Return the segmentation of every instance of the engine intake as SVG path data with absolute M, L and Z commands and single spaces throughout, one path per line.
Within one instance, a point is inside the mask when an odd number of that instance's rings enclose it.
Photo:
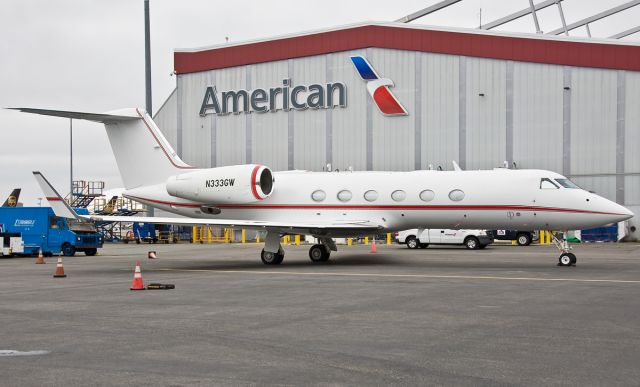
M 167 192 L 173 196 L 208 204 L 240 204 L 260 201 L 271 195 L 274 181 L 273 174 L 269 168 L 261 165 L 249 164 L 214 168 L 195 171 L 170 177 L 166 183 Z

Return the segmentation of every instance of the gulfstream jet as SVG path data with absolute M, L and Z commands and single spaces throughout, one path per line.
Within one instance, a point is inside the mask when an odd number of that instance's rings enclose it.
M 125 109 L 101 114 L 22 108 L 15 109 L 24 112 L 100 122 L 104 124 L 125 186 L 124 196 L 152 207 L 184 216 L 180 218 L 103 216 L 86 216 L 91 220 L 222 226 L 266 231 L 266 241 L 260 257 L 265 264 L 280 264 L 285 256 L 280 241 L 281 236 L 288 234 L 314 235 L 320 243 L 309 248 L 309 257 L 314 262 L 328 261 L 331 251 L 337 251 L 333 237 L 355 237 L 415 228 L 475 229 L 568 230 L 588 228 L 625 220 L 634 216 L 629 210 L 611 201 L 582 189 L 563 176 L 551 171 L 498 169 L 474 171 L 440 171 L 424 170 L 408 172 L 320 172 L 296 171 L 274 172 L 267 166 L 255 164 L 205 168 L 192 167 L 181 160 L 149 116 L 140 109 Z M 69 217 L 78 217 L 39 172 L 34 173 L 57 215 Z M 565 241 L 555 240 L 561 252 L 560 265 L 575 264 L 576 258 Z

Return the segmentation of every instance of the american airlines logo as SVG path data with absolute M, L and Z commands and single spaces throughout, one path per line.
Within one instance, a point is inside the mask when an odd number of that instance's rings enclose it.
M 394 82 L 387 78 L 381 78 L 365 58 L 361 56 L 351 56 L 351 60 L 362 79 L 366 82 L 366 86 L 368 91 L 379 110 L 383 115 L 390 116 L 401 116 L 408 115 L 407 111 L 392 93 L 389 88 L 394 86 Z

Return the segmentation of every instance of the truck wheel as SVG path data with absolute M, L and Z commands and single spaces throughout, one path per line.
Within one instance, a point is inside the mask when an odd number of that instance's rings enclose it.
M 480 248 L 480 244 L 478 239 L 476 237 L 472 236 L 471 236 L 464 240 L 464 242 L 465 246 L 469 249 L 476 249 Z
M 62 247 L 62 254 L 65 256 L 74 256 L 76 252 L 75 247 L 69 244 L 70 243 L 64 243 Z
M 409 249 L 414 249 L 418 248 L 419 243 L 416 237 L 414 236 L 410 236 L 406 238 L 406 244 Z
M 97 253 L 97 248 L 92 248 L 84 251 L 85 255 L 88 256 L 95 256 Z
M 530 233 L 519 233 L 517 236 L 517 241 L 518 245 L 522 246 L 526 246 L 530 245 L 532 241 L 532 237 Z

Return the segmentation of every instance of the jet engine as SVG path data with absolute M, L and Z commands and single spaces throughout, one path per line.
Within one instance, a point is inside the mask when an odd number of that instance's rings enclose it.
M 169 178 L 166 183 L 167 192 L 171 195 L 177 197 L 209 204 L 241 204 L 255 202 L 265 199 L 272 193 L 274 180 L 271 170 L 264 166 L 253 164 L 245 165 L 227 166 L 207 169 L 176 175 Z

